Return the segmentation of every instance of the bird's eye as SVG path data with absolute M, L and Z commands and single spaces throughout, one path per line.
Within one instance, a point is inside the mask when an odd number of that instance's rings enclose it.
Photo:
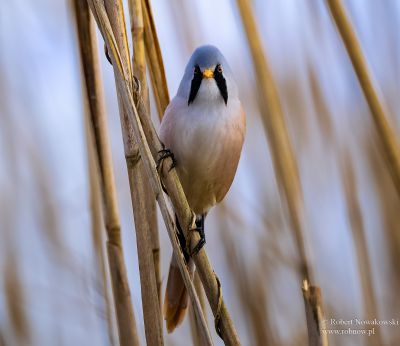
M 194 68 L 194 73 L 193 71 L 194 75 L 200 74 L 201 73 L 200 69 L 198 65 L 197 64 Z
M 222 75 L 223 70 L 221 65 L 219 64 L 218 63 L 217 68 L 218 73 L 221 73 Z

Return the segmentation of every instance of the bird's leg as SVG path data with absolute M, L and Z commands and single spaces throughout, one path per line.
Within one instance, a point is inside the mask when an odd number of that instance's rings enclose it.
M 199 217 L 201 218 L 196 218 L 195 224 L 195 228 L 191 229 L 191 231 L 195 231 L 199 233 L 200 237 L 200 239 L 198 243 L 196 245 L 191 252 L 191 256 L 196 255 L 206 243 L 206 241 L 204 229 L 204 225 L 205 215 L 203 214 Z
M 158 157 L 156 165 L 157 171 L 159 171 L 164 160 L 169 157 L 172 159 L 172 163 L 168 171 L 171 171 L 175 166 L 176 168 L 176 163 L 177 163 L 173 153 L 170 149 L 166 149 L 163 143 L 162 145 L 163 149 L 159 151 L 158 152 L 159 157 Z
M 180 246 L 185 259 L 186 264 L 188 264 L 190 259 L 190 257 L 188 249 L 186 244 L 187 244 L 183 231 L 179 223 L 179 221 L 175 213 L 175 221 L 177 228 L 177 235 Z

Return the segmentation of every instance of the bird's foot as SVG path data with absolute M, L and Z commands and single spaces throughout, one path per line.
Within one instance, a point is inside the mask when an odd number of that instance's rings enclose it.
M 160 169 L 164 160 L 169 157 L 172 159 L 172 162 L 169 168 L 168 172 L 172 170 L 175 166 L 176 168 L 176 163 L 177 163 L 175 158 L 174 155 L 170 149 L 167 149 L 163 148 L 162 150 L 158 151 L 158 153 L 159 157 L 158 157 L 156 165 L 157 171 L 160 171 Z
M 200 237 L 200 239 L 193 249 L 192 248 L 190 256 L 197 255 L 206 243 L 206 241 L 204 229 L 204 217 L 202 216 L 201 218 L 195 221 L 195 227 L 190 230 L 191 231 L 195 231 L 199 233 Z
M 170 149 L 165 149 L 164 145 L 163 144 L 163 149 L 159 151 L 158 152 L 158 156 L 156 164 L 156 168 L 158 173 L 160 174 L 161 167 L 164 160 L 169 157 L 171 158 L 172 162 L 168 170 L 169 173 L 176 165 L 176 160 L 174 156 L 174 155 Z M 168 193 L 161 179 L 161 186 L 164 192 L 168 195 Z

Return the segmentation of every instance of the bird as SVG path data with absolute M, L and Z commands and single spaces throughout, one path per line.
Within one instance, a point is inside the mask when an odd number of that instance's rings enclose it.
M 204 221 L 208 211 L 225 197 L 233 181 L 238 166 L 246 131 L 246 118 L 244 110 L 239 99 L 237 86 L 233 76 L 233 72 L 219 49 L 211 45 L 204 45 L 195 49 L 187 64 L 176 95 L 166 109 L 160 126 L 159 135 L 165 149 L 163 157 L 173 156 L 174 166 L 181 183 L 189 205 L 196 216 L 196 229 L 200 234 L 201 240 L 193 251 L 198 252 L 205 242 Z M 188 305 L 188 295 L 175 258 L 172 256 L 169 271 L 163 308 L 163 312 L 169 334 L 183 321 Z M 181 228 L 176 217 L 178 238 L 184 255 L 187 266 L 192 277 L 194 273 L 194 263 L 186 249 L 185 239 Z

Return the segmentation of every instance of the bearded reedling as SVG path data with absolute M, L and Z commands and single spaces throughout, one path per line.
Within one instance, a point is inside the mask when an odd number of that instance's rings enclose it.
M 173 156 L 176 169 L 190 207 L 196 215 L 196 230 L 200 233 L 201 239 L 192 252 L 198 252 L 205 243 L 204 221 L 209 209 L 221 201 L 229 190 L 235 175 L 239 160 L 246 130 L 245 114 L 238 96 L 238 91 L 230 68 L 221 52 L 214 46 L 207 45 L 197 48 L 192 55 L 187 65 L 177 93 L 167 108 L 161 124 L 160 137 L 165 146 L 161 158 L 168 156 Z M 188 295 L 175 258 L 172 256 L 169 272 L 164 304 L 164 317 L 166 321 L 168 332 L 172 332 L 183 320 L 188 306 Z M 178 235 L 188 268 L 193 275 L 194 265 L 186 248 L 185 239 L 179 223 L 177 221 Z

